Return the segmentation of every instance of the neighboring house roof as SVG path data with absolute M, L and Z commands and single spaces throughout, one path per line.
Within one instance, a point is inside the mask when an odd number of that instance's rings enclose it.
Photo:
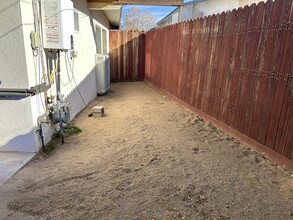
M 181 17 L 183 21 L 191 19 L 195 19 L 201 17 L 219 13 L 226 11 L 233 10 L 234 8 L 243 7 L 246 5 L 250 5 L 254 3 L 258 3 L 261 1 L 267 1 L 265 0 L 193 0 L 195 1 L 188 2 L 184 4 Z M 176 9 L 171 12 L 157 23 L 157 26 L 164 26 L 176 23 L 178 22 L 179 7 L 176 8 Z
M 158 22 L 157 23 L 158 27 L 159 26 L 165 23 L 166 21 L 167 23 L 170 18 L 172 21 L 172 15 L 180 11 L 179 10 L 180 7 L 177 7 L 162 19 Z M 195 0 L 190 2 L 184 3 L 184 6 L 182 7 L 186 7 L 195 4 L 193 3 L 198 3 L 203 2 L 208 0 Z

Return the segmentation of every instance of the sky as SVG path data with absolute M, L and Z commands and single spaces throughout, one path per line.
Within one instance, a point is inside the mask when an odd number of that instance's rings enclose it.
M 159 21 L 167 15 L 177 7 L 165 6 L 150 6 L 132 5 L 126 5 L 123 7 L 122 14 L 122 18 L 127 9 L 134 7 L 138 8 L 143 11 L 147 11 L 151 13 L 157 18 L 157 22 Z M 193 0 L 191 0 L 184 0 L 184 2 L 189 2 Z

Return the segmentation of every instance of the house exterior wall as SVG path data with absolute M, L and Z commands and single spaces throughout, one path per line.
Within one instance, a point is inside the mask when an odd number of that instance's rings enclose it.
M 207 16 L 223 12 L 234 9 L 239 7 L 239 2 L 234 0 L 219 0 L 215 1 L 211 0 L 207 0 L 209 1 L 204 1 L 196 4 L 195 3 L 194 8 L 192 4 L 191 6 L 194 9 L 190 12 L 194 14 L 194 15 L 202 13 L 204 15 L 202 16 Z M 193 17 L 196 18 L 198 17 Z
M 72 78 L 72 73 L 68 67 L 68 74 L 67 73 L 65 58 L 65 53 L 61 54 L 62 66 L 61 75 L 61 79 L 64 85 L 67 84 L 67 85 L 61 87 L 61 91 L 65 96 L 66 102 L 70 102 L 72 107 L 71 114 L 72 119 L 79 111 L 85 107 L 82 98 L 87 103 L 92 100 L 97 96 L 96 91 L 95 61 L 96 48 L 95 33 L 95 25 L 105 28 L 109 37 L 108 29 L 110 25 L 106 17 L 102 11 L 89 11 L 87 7 L 87 0 L 74 0 L 74 6 L 77 13 L 78 11 L 80 31 L 74 34 L 74 48 L 77 52 L 77 57 L 74 61 L 74 67 L 73 71 L 75 80 L 71 80 L 68 84 L 68 75 Z M 78 85 L 79 91 L 76 88 L 76 84 Z M 82 97 L 81 98 L 79 92 L 80 92 Z M 71 61 L 71 66 L 73 63 Z
M 249 6 L 254 3 L 257 4 L 262 1 L 266 1 L 264 0 L 239 0 L 239 7 L 243 7 L 247 5 Z
M 43 76 L 47 71 L 45 58 L 41 59 L 44 54 L 40 54 L 35 57 L 32 52 L 30 38 L 31 31 L 34 31 L 34 18 L 33 13 L 32 0 L 0 1 L 0 4 L 0 64 L 1 68 L 0 77 L 1 82 L 0 87 L 5 88 L 29 88 L 43 82 Z M 74 0 L 74 7 L 79 16 L 79 23 L 80 31 L 74 33 L 74 49 L 78 55 L 73 61 L 62 52 L 60 61 L 61 73 L 61 91 L 65 96 L 65 101 L 71 103 L 71 118 L 75 117 L 77 113 L 81 110 L 92 100 L 96 97 L 95 56 L 96 52 L 95 31 L 95 25 L 98 25 L 108 30 L 109 26 L 109 22 L 102 11 L 88 11 L 86 0 Z M 41 141 L 38 132 L 38 119 L 46 114 L 45 98 L 44 93 L 39 95 L 18 100 L 5 99 L 0 101 L 0 129 L 1 133 L 0 144 L 0 151 L 8 151 L 37 152 L 41 147 Z M 55 126 L 51 124 L 42 124 L 43 128 L 45 143 L 49 142 Z M 55 84 L 53 84 L 51 89 L 48 93 L 56 94 Z
M 202 0 L 195 3 L 196 4 L 191 3 L 187 3 L 183 8 L 182 13 L 182 21 L 184 21 L 194 19 L 205 16 L 207 16 L 215 14 L 234 9 L 239 7 L 239 1 L 231 0 Z M 178 15 L 179 17 L 178 9 L 171 14 L 168 15 L 169 18 L 170 16 L 172 21 L 171 25 L 172 24 L 178 23 Z M 170 25 L 169 19 L 165 19 L 165 20 L 158 23 L 160 27 L 168 25 Z
M 23 36 L 24 26 L 27 24 L 22 20 L 21 5 L 20 0 L 14 0 L 10 1 L 0 1 L 0 8 L 0 64 L 1 68 L 0 77 L 1 82 L 0 87 L 5 88 L 28 88 L 30 83 L 29 80 L 29 76 L 27 71 L 26 52 Z M 34 135 L 35 129 L 33 123 L 33 118 L 31 110 L 32 102 L 30 98 L 18 100 L 10 99 L 1 99 L 0 104 L 0 132 L 1 130 L 0 147 L 0 151 L 21 151 L 34 152 L 36 143 Z
M 198 18 L 211 15 L 220 13 L 239 8 L 240 7 L 244 7 L 245 5 L 249 5 L 263 1 L 264 0 L 199 0 L 197 1 L 195 0 L 195 3 L 188 3 L 183 6 L 182 15 L 182 21 L 184 21 Z M 158 23 L 158 26 L 162 27 L 165 26 L 172 24 L 178 23 L 178 9 L 171 14 L 167 15 L 172 19 L 166 19 Z M 169 20 L 172 20 L 172 23 L 169 22 Z

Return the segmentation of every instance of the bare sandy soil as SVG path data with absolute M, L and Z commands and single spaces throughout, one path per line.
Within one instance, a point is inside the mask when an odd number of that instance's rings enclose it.
M 262 157 L 187 110 L 142 83 L 119 83 L 112 85 L 111 90 L 106 96 L 97 98 L 91 105 L 103 100 L 100 104 L 105 106 L 106 116 L 102 118 L 87 117 L 91 110 L 87 109 L 76 118 L 75 122 L 83 131 L 80 135 L 68 138 L 66 144 L 60 146 L 48 156 L 40 155 L 1 187 L 0 201 L 0 219 L 293 219 L 293 179 L 292 175 Z

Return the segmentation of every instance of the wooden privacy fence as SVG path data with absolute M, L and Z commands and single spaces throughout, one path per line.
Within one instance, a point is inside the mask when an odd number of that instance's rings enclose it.
M 141 33 L 134 32 L 110 31 L 110 63 L 111 81 L 137 81 L 144 80 L 145 58 L 145 34 Z
M 225 13 L 219 14 L 150 31 L 146 33 L 146 60 L 145 77 L 147 81 L 162 89 L 203 113 L 219 121 L 278 153 L 293 161 L 293 64 L 292 60 L 293 54 L 293 11 L 292 0 L 278 0 L 274 2 L 270 0 L 266 2 Z

